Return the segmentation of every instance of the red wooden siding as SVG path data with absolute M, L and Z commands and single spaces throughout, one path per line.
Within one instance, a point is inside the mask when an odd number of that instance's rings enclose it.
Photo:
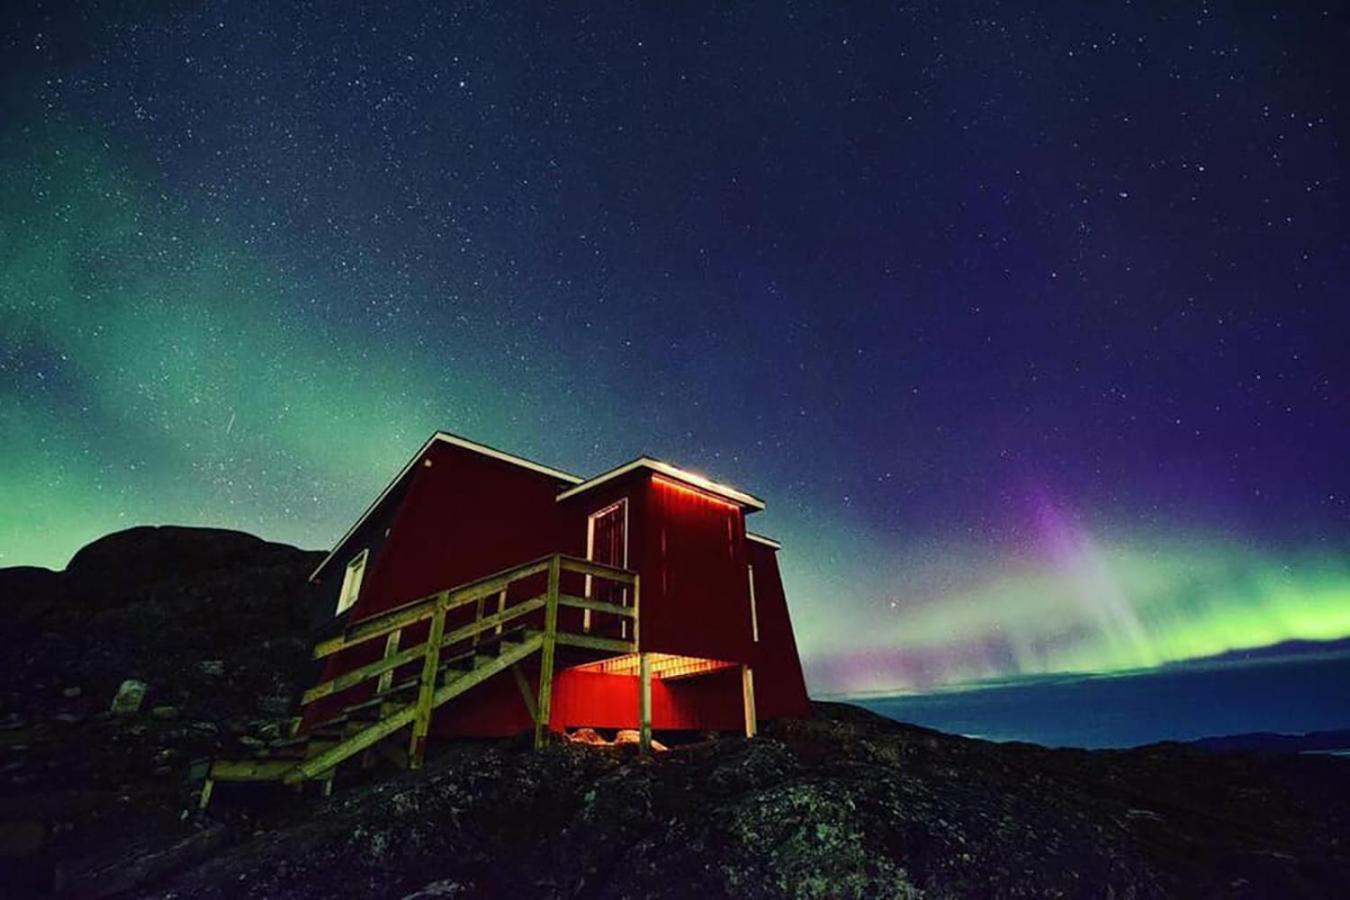
M 444 589 L 456 586 L 555 551 L 558 482 L 548 476 L 447 443 L 433 444 L 411 474 L 412 480 L 395 516 L 389 536 L 371 562 L 349 621 L 356 621 Z M 325 680 L 381 657 L 384 641 L 372 641 L 330 658 L 322 673 Z M 373 683 L 366 683 L 361 690 L 354 689 L 309 705 L 304 716 L 306 726 L 336 714 L 344 705 L 361 700 L 373 690 Z M 544 576 L 513 588 L 511 602 L 544 591 Z M 427 625 L 404 630 L 400 646 L 410 647 L 425 640 Z M 446 631 L 466 623 L 474 612 L 466 608 L 447 621 Z M 397 677 L 414 672 L 415 663 Z
M 751 629 L 743 518 L 740 507 L 656 475 L 648 479 L 643 560 L 641 564 L 641 633 L 643 650 L 744 662 L 751 661 Z
M 669 681 L 654 679 L 652 685 L 652 725 L 657 730 L 742 730 L 744 721 L 739 667 L 722 670 L 705 676 Z M 550 726 L 555 732 L 578 727 L 613 728 L 638 728 L 638 677 L 573 670 L 558 671 L 554 679 Z M 479 737 L 502 737 L 514 735 L 532 726 L 517 686 L 510 677 L 490 680 L 442 709 L 433 725 L 436 734 Z M 531 688 L 537 688 L 537 669 L 530 675 Z
M 557 531 L 555 542 L 558 551 L 579 557 L 586 557 L 588 520 L 591 515 L 621 501 L 627 503 L 627 535 L 629 568 L 640 571 L 643 546 L 647 534 L 645 485 L 648 475 L 644 472 L 633 472 L 558 503 Z M 582 631 L 583 616 L 581 610 L 563 609 L 559 611 L 559 625 L 561 630 Z M 579 596 L 585 592 L 585 577 L 572 573 L 564 573 L 561 585 L 562 592 Z M 618 635 L 616 617 L 597 614 L 593 619 L 593 633 Z M 597 597 L 611 589 L 593 581 L 593 592 Z
M 759 717 L 764 720 L 781 717 L 807 717 L 810 713 L 810 706 L 778 566 L 776 550 L 766 545 L 747 540 L 746 545 L 754 577 L 756 614 L 759 636 L 754 662 L 756 705 Z

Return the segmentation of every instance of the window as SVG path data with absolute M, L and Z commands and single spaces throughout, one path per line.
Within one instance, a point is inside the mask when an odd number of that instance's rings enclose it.
M 589 515 L 587 526 L 587 559 L 619 568 L 626 568 L 628 560 L 627 531 L 627 499 L 625 498 Z M 617 583 L 602 579 L 594 579 L 587 574 L 585 586 L 585 596 L 621 605 L 628 605 L 627 588 Z M 585 610 L 583 614 L 583 631 L 590 632 L 592 623 L 592 610 Z M 627 639 L 628 623 L 626 619 L 620 623 L 621 636 Z
M 364 549 L 347 564 L 335 614 L 340 615 L 355 604 L 359 594 L 364 571 L 368 556 L 368 549 Z

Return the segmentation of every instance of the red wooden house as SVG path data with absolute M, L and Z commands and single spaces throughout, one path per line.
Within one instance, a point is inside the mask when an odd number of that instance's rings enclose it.
M 654 729 L 741 729 L 756 719 L 807 715 L 807 697 L 776 559 L 778 543 L 746 531 L 745 516 L 764 507 L 758 498 L 646 456 L 587 480 L 447 433 L 434 434 L 312 573 L 331 609 L 355 623 L 444 588 L 465 584 L 556 551 L 635 572 L 640 576 L 640 651 L 655 653 L 651 724 Z M 637 665 L 629 655 L 591 661 L 583 652 L 559 660 L 548 727 L 637 728 Z M 514 734 L 532 725 L 529 713 L 510 678 L 497 678 L 436 713 L 433 732 L 482 736 Z M 565 609 L 559 627 L 580 633 L 625 636 L 631 623 L 580 609 Z M 575 593 L 631 606 L 631 589 L 590 578 Z M 323 676 L 330 680 L 366 658 L 351 652 L 332 656 Z
M 764 507 L 754 496 L 646 456 L 591 478 L 580 477 L 439 431 L 421 447 L 312 574 L 337 636 L 318 643 L 314 655 L 323 661 L 321 680 L 305 694 L 298 742 L 309 741 L 293 758 L 214 763 L 211 780 L 329 780 L 339 762 L 408 731 L 407 763 L 418 766 L 427 735 L 509 736 L 533 727 L 539 744 L 548 732 L 580 727 L 640 730 L 644 746 L 653 730 L 756 730 L 758 720 L 808 715 L 808 701 L 777 563 L 778 543 L 746 531 L 745 516 Z

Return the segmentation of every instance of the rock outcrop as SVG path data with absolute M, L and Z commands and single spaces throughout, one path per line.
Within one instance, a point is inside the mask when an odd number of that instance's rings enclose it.
M 243 737 L 278 726 L 275 712 L 265 707 L 270 697 L 292 698 L 309 677 L 309 593 L 304 579 L 323 556 L 237 532 L 179 527 L 138 527 L 106 536 L 81 549 L 64 572 L 23 567 L 0 570 L 0 758 L 0 895 L 47 891 L 63 883 L 76 895 L 91 895 L 76 875 L 103 855 L 126 855 L 133 836 L 157 855 L 185 838 L 180 818 L 202 759 L 236 749 Z M 98 895 L 106 895 L 115 881 L 102 877 Z M 138 686 L 123 695 L 115 713 L 110 710 L 125 685 Z M 162 863 L 144 870 L 161 872 Z

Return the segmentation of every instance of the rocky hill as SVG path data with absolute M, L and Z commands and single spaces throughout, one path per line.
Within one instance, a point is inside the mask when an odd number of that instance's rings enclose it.
M 289 715 L 298 685 L 310 676 L 307 575 L 324 555 L 267 542 L 240 532 L 176 527 L 139 527 L 105 536 L 80 550 L 62 573 L 31 567 L 0 569 L 0 671 L 0 881 L 1 891 L 46 891 L 59 882 L 80 888 L 81 872 L 103 855 L 116 854 L 133 835 L 154 842 L 179 836 L 194 769 L 203 760 L 279 728 Z M 108 713 L 111 701 L 127 680 L 146 686 L 138 711 L 123 715 Z
M 1174 744 L 1107 753 L 974 741 L 887 721 L 845 704 L 817 704 L 813 720 L 771 722 L 758 739 L 705 737 L 644 760 L 630 748 L 560 743 L 537 754 L 518 741 L 440 743 L 422 772 L 374 771 L 349 775 L 331 799 L 223 785 L 209 814 L 195 813 L 196 760 L 237 747 L 279 726 L 286 701 L 308 675 L 303 580 L 317 556 L 234 533 L 140 528 L 95 542 L 64 573 L 0 570 L 0 610 L 7 635 L 0 786 L 0 886 L 31 895 L 201 897 L 1028 897 L 1335 897 L 1350 883 L 1350 761 L 1326 757 L 1213 754 Z M 109 715 L 108 704 L 126 677 L 148 684 L 140 711 Z

